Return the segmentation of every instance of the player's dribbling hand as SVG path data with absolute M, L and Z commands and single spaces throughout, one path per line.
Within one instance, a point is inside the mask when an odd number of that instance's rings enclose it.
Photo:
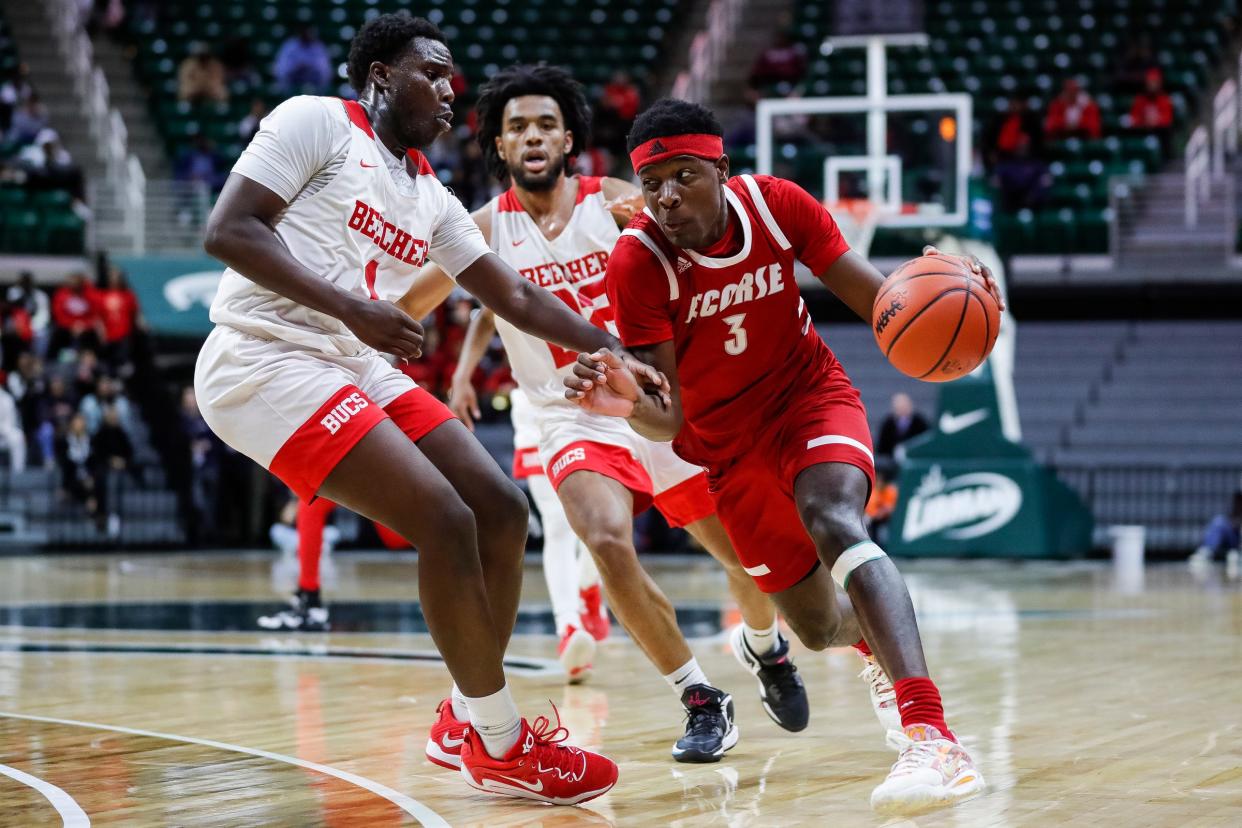
M 424 332 L 422 325 L 389 301 L 360 299 L 350 305 L 345 314 L 340 317 L 342 322 L 364 343 L 384 353 L 389 353 L 406 360 L 421 357 Z
M 974 273 L 982 278 L 997 303 L 999 310 L 1004 311 L 1006 306 L 998 284 L 990 269 L 975 256 L 954 256 L 964 262 Z M 951 256 L 940 251 L 933 245 L 926 245 L 923 249 L 923 256 L 934 255 Z
M 590 412 L 624 418 L 631 416 L 638 401 L 645 392 L 639 378 L 649 379 L 663 402 L 668 405 L 668 381 L 661 373 L 629 356 L 622 358 L 606 348 L 591 354 L 580 354 L 573 367 L 574 374 L 565 378 L 566 397 Z
M 457 416 L 468 429 L 473 431 L 474 421 L 481 418 L 481 413 L 479 407 L 477 393 L 469 379 L 460 379 L 454 376 L 450 387 L 448 405 L 453 414 Z

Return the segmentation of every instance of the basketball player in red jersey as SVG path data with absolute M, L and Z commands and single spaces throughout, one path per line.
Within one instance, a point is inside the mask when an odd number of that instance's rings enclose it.
M 480 790 L 568 805 L 597 797 L 616 784 L 617 766 L 603 756 L 564 745 L 565 731 L 541 716 L 532 726 L 521 717 L 506 685 L 502 658 L 516 620 L 527 526 L 527 500 L 450 410 L 381 357 L 380 351 L 408 360 L 421 355 L 422 327 L 395 305 L 426 261 L 434 261 L 508 320 L 534 334 L 574 349 L 621 348 L 617 339 L 534 287 L 493 254 L 461 204 L 442 186 L 420 151 L 450 128 L 453 60 L 442 32 L 426 20 L 403 13 L 378 16 L 363 25 L 351 45 L 347 67 L 359 101 L 297 95 L 271 113 L 235 166 L 209 219 L 205 248 L 228 265 L 210 312 L 215 325 L 198 358 L 194 381 L 203 416 L 220 438 L 279 475 L 302 500 L 322 496 L 394 530 L 419 549 L 419 597 L 428 628 L 456 684 L 452 702 L 470 722 L 456 737 L 462 776 Z M 664 384 L 657 372 L 628 358 L 652 383 Z
M 633 515 L 653 503 L 674 526 L 683 526 L 725 566 L 744 621 L 730 639 L 736 656 L 759 681 L 761 700 L 768 715 L 786 730 L 801 731 L 809 719 L 806 691 L 788 655 L 788 643 L 780 636 L 773 606 L 744 573 L 715 511 L 702 468 L 678 458 L 669 445 L 646 440 L 617 420 L 584 411 L 565 399 L 563 382 L 577 356 L 495 318 L 515 379 L 532 406 L 539 429 L 539 455 L 572 527 L 594 556 L 613 612 L 687 709 L 686 730 L 671 752 L 681 762 L 717 762 L 738 740 L 730 695 L 711 684 L 678 628 L 672 604 L 640 564 L 633 543 Z M 617 179 L 566 174 L 566 164 L 586 142 L 590 115 L 580 85 L 562 70 L 550 66 L 516 66 L 498 73 L 479 91 L 479 141 L 493 173 L 513 186 L 473 215 L 496 253 L 529 280 L 602 328 L 613 328 L 612 310 L 604 290 L 605 265 L 623 227 L 642 201 L 634 185 Z M 453 283 L 428 265 L 401 305 L 416 317 L 426 313 L 447 295 Z M 562 659 L 579 635 L 594 651 L 590 637 L 571 627 L 562 633 Z M 479 314 L 472 323 L 472 337 L 490 316 Z
M 875 475 L 868 425 L 858 393 L 814 327 L 794 281 L 794 260 L 799 260 L 858 315 L 867 321 L 883 275 L 848 247 L 827 210 L 794 183 L 767 176 L 730 176 L 720 125 L 709 110 L 685 101 L 663 100 L 639 116 L 628 140 L 647 208 L 628 225 L 609 262 L 607 283 L 623 342 L 666 374 L 672 394 L 648 393 L 613 354 L 581 354 L 566 395 L 589 410 L 625 417 L 636 431 L 655 440 L 672 440 L 680 456 L 708 467 L 713 496 L 742 562 L 804 643 L 813 649 L 854 644 L 865 652 L 863 637 L 893 682 L 903 730 L 890 732 L 890 743 L 901 752 L 887 779 L 872 792 L 872 807 L 882 812 L 908 813 L 969 798 L 984 790 L 982 775 L 947 726 L 938 690 L 928 675 L 912 603 L 896 566 L 866 534 L 863 511 Z

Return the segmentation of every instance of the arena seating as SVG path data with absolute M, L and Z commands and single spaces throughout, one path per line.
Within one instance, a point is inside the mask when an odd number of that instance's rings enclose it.
M 259 6 L 240 2 L 226 4 L 178 0 L 161 3 L 157 18 L 136 21 L 134 31 L 140 51 L 135 64 L 140 77 L 151 89 L 152 111 L 166 140 L 169 157 L 176 158 L 196 135 L 205 134 L 216 143 L 219 155 L 229 163 L 241 152 L 236 123 L 247 113 L 253 96 L 263 97 L 271 107 L 289 95 L 271 82 L 270 64 L 281 43 L 303 24 L 315 25 L 335 64 L 343 65 L 356 26 L 369 16 L 405 6 L 439 24 L 455 48 L 454 56 L 470 86 L 476 86 L 498 68 L 514 62 L 540 60 L 571 67 L 578 78 L 589 85 L 602 85 L 616 69 L 638 69 L 652 64 L 684 5 L 677 0 L 530 0 L 514 6 L 506 0 L 430 0 L 424 4 L 392 3 L 380 8 L 374 0 L 283 0 Z M 244 81 L 234 81 L 229 102 L 196 107 L 177 101 L 177 68 L 196 40 L 217 47 L 232 37 L 245 39 L 263 81 L 256 87 Z M 580 36 L 586 19 L 594 26 L 590 40 Z M 322 92 L 334 95 L 342 91 L 335 87 Z
M 1238 11 L 1235 0 L 1035 0 L 930 0 L 926 5 L 926 29 L 930 37 L 930 48 L 895 48 L 887 53 L 890 94 L 967 91 L 975 96 L 976 132 L 1005 108 L 1010 95 L 1024 96 L 1039 115 L 1067 76 L 1082 76 L 1100 108 L 1104 135 L 1098 140 L 1070 139 L 1044 148 L 1054 180 L 1045 208 L 995 216 L 996 241 L 1003 252 L 1061 253 L 1107 251 L 1108 178 L 1115 175 L 1155 171 L 1161 164 L 1160 144 L 1154 137 L 1129 133 L 1122 124 L 1132 102 L 1132 91 L 1120 87 L 1115 78 L 1124 49 L 1137 35 L 1148 34 L 1174 105 L 1176 128 L 1184 126 L 1207 90 L 1208 76 L 1225 53 L 1228 19 Z M 798 2 L 795 17 L 796 37 L 805 44 L 811 59 L 804 91 L 809 96 L 865 94 L 865 54 L 857 49 L 821 54 L 821 43 L 831 33 L 832 5 L 816 0 Z M 825 146 L 798 146 L 795 160 L 800 182 L 818 191 Z M 912 144 L 934 128 L 927 118 L 910 121 Z M 862 134 L 832 148 L 836 152 L 863 152 Z M 907 170 L 909 188 L 919 171 Z
M 71 194 L 62 190 L 46 190 L 32 191 L 23 186 L 22 177 L 16 170 L 17 157 L 24 145 L 8 139 L 0 129 L 0 181 L 0 252 L 41 252 L 74 253 L 82 251 L 84 242 L 84 222 L 71 208 Z M 0 80 L 8 79 L 20 62 L 16 44 L 0 9 Z

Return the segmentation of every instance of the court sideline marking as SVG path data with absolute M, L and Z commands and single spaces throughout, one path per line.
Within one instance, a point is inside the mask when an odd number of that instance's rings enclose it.
M 196 744 L 221 750 L 245 754 L 306 768 L 341 780 L 367 790 L 389 801 L 427 828 L 451 828 L 448 822 L 433 810 L 412 798 L 365 777 L 329 766 L 274 752 L 211 740 L 126 727 L 58 718 L 16 713 L 0 710 L 0 717 L 110 731 L 152 738 Z
M 34 789 L 47 799 L 61 817 L 65 828 L 89 828 L 91 823 L 87 815 L 74 799 L 63 790 L 55 785 L 40 778 L 0 763 L 0 773 Z

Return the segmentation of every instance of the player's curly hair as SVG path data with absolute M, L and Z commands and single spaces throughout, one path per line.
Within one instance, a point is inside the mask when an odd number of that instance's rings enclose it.
M 363 92 L 369 76 L 369 70 L 372 62 L 390 63 L 396 60 L 413 39 L 421 37 L 447 44 L 445 36 L 435 24 L 424 18 L 411 16 L 406 10 L 380 15 L 366 22 L 352 40 L 348 57 L 348 76 L 350 83 L 359 94 Z
M 724 132 L 720 123 L 711 110 L 698 104 L 678 99 L 664 98 L 657 101 L 636 118 L 627 139 L 627 151 L 631 152 L 639 146 L 654 138 L 688 134 L 709 134 L 723 137 Z
M 590 139 L 591 112 L 582 87 L 567 71 L 559 67 L 541 63 L 513 65 L 492 76 L 480 89 L 476 107 L 478 118 L 478 139 L 489 172 L 502 182 L 508 178 L 508 168 L 497 150 L 495 140 L 503 131 L 503 115 L 505 107 L 511 99 L 526 95 L 537 95 L 550 97 L 556 101 L 560 109 L 565 129 L 573 134 L 573 146 L 566 160 L 571 168 L 572 161 L 587 145 Z

